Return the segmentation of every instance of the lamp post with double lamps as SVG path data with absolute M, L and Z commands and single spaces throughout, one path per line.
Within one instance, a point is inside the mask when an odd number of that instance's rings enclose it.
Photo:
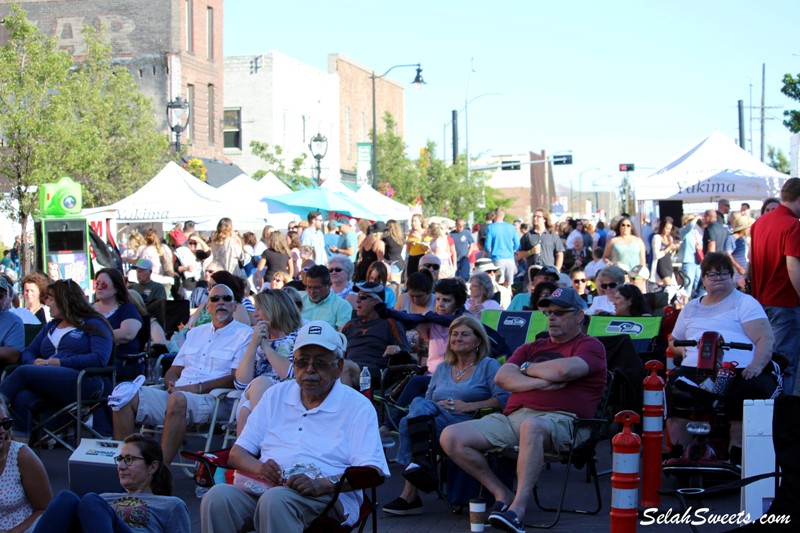
M 178 95 L 175 99 L 167 103 L 166 110 L 168 124 L 171 130 L 175 135 L 175 152 L 179 157 L 181 148 L 180 141 L 181 133 L 187 129 L 190 112 L 190 101 L 184 100 Z
M 372 81 L 372 151 L 371 158 L 372 186 L 376 191 L 378 188 L 377 154 L 377 119 L 376 112 L 376 80 L 381 79 L 388 75 L 391 71 L 397 68 L 416 67 L 416 75 L 412 83 L 418 87 L 422 86 L 425 82 L 422 77 L 421 63 L 416 64 L 402 64 L 393 66 L 387 70 L 383 74 L 379 76 L 373 71 L 370 77 Z
M 328 147 L 328 142 L 326 137 L 323 134 L 319 133 L 312 137 L 309 144 L 309 150 L 316 161 L 317 179 L 317 185 L 321 185 L 321 161 L 326 155 Z

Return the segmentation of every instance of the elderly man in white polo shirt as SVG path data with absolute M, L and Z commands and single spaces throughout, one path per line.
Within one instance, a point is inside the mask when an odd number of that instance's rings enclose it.
M 114 438 L 120 441 L 135 431 L 136 424 L 163 425 L 161 445 L 165 461 L 169 464 L 177 453 L 184 439 L 187 425 L 209 422 L 216 400 L 207 393 L 216 388 L 233 388 L 234 373 L 252 338 L 252 328 L 232 319 L 236 303 L 231 289 L 225 285 L 217 284 L 209 292 L 207 307 L 213 322 L 192 328 L 164 379 L 168 389 L 162 390 L 151 387 L 143 387 L 128 401 L 113 407 Z
M 376 411 L 367 398 L 339 381 L 344 362 L 345 337 L 326 322 L 314 321 L 303 326 L 297 335 L 293 360 L 295 378 L 270 387 L 250 416 L 242 433 L 231 450 L 229 461 L 231 466 L 259 479 L 270 487 L 260 496 L 252 495 L 234 486 L 225 484 L 215 485 L 203 498 L 201 504 L 201 529 L 205 533 L 238 531 L 252 518 L 257 531 L 275 533 L 302 532 L 329 503 L 340 476 L 349 466 L 371 466 L 387 477 L 389 473 L 379 434 Z M 357 520 L 362 499 L 361 491 L 341 493 L 329 515 L 350 526 Z

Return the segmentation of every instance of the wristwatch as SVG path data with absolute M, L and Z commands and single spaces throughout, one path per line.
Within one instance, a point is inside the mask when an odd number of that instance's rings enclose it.
M 527 375 L 526 372 L 527 368 L 529 367 L 531 363 L 529 362 L 524 362 L 520 367 L 521 374 L 522 373 Z
M 329 475 L 328 479 L 335 487 L 341 480 L 340 476 L 334 475 L 330 476 Z

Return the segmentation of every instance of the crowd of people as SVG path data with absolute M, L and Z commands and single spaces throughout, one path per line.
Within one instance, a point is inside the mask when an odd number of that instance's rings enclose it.
M 779 199 L 767 199 L 757 221 L 746 203 L 735 213 L 726 199 L 702 214 L 648 221 L 621 214 L 609 221 L 555 220 L 546 209 L 536 208 L 529 225 L 520 219 L 508 223 L 502 206 L 470 229 L 461 217 L 450 227 L 413 215 L 407 234 L 397 220 L 366 222 L 346 217 L 328 220 L 314 210 L 304 222 L 239 234 L 226 217 L 211 235 L 203 236 L 189 220 L 162 237 L 155 229 L 131 233 L 122 254 L 126 272 L 109 267 L 95 272 L 95 302 L 88 304 L 76 282 L 48 280 L 44 273 L 32 272 L 19 281 L 23 301 L 14 305 L 14 280 L 0 276 L 2 310 L 22 309 L 44 328 L 26 347 L 21 317 L 12 312 L 0 312 L 0 364 L 21 363 L 0 384 L 2 458 L 8 463 L 0 485 L 0 530 L 40 531 L 61 515 L 63 526 L 119 517 L 133 531 L 188 531 L 185 507 L 171 499 L 167 467 L 179 452 L 189 425 L 210 422 L 215 408 L 214 388 L 243 390 L 230 465 L 264 485 L 259 493 L 219 484 L 202 497 L 202 531 L 235 531 L 251 520 L 259 531 L 301 531 L 327 504 L 346 467 L 369 466 L 389 476 L 383 445 L 395 427 L 406 482 L 401 494 L 383 506 L 383 513 L 400 516 L 425 512 L 420 492 L 435 488 L 429 445 L 432 431 L 441 450 L 494 497 L 489 523 L 505 531 L 523 531 L 527 504 L 548 450 L 561 451 L 573 442 L 574 419 L 593 416 L 605 389 L 607 364 L 604 345 L 585 333 L 590 315 L 644 317 L 678 313 L 667 339 L 695 339 L 712 327 L 729 341 L 752 342 L 754 350 L 732 350 L 726 358 L 739 364 L 729 402 L 795 393 L 800 320 L 800 179 L 792 178 L 785 183 Z M 25 445 L 35 423 L 36 403 L 63 404 L 75 401 L 77 377 L 82 368 L 107 365 L 115 348 L 119 388 L 110 397 L 105 416 L 99 411 L 94 427 L 125 443 L 117 462 L 126 493 L 92 498 L 32 490 L 31 478 L 50 488 L 39 462 Z M 543 338 L 510 350 L 502 337 L 480 320 L 485 312 L 543 311 L 548 325 Z M 151 339 L 176 356 L 163 377 L 164 389 L 144 386 L 134 378 L 144 372 L 141 338 Z M 169 338 L 150 310 L 166 299 L 188 299 L 193 312 L 187 324 Z M 488 465 L 484 452 L 518 445 L 517 488 L 512 491 Z M 382 419 L 361 388 L 401 384 L 394 401 L 406 414 Z M 328 514 L 347 525 L 358 519 L 359 492 L 342 492 Z M 669 428 L 676 444 L 686 444 L 684 407 L 670 401 Z M 110 395 L 107 379 L 91 377 L 82 381 L 82 397 Z M 672 346 L 671 352 L 684 356 L 679 376 L 692 379 L 698 352 Z M 133 435 L 140 425 L 163 426 L 160 443 Z M 731 458 L 741 444 L 741 414 L 733 410 Z M 137 524 L 123 509 L 133 497 L 148 510 Z M 392 365 L 419 365 L 413 376 L 392 375 Z M 772 352 L 787 356 L 788 368 L 778 367 Z M 476 419 L 487 408 L 496 412 Z

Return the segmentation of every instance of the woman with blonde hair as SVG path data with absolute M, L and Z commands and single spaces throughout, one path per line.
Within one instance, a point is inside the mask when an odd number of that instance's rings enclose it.
M 241 276 L 242 272 L 239 263 L 245 259 L 241 240 L 234 232 L 232 222 L 230 218 L 224 217 L 219 220 L 216 231 L 212 234 L 212 244 L 211 248 L 213 261 L 218 263 L 227 271 L 237 276 Z
M 164 248 L 161 244 L 160 238 L 155 229 L 151 228 L 146 231 L 144 238 L 145 245 L 140 254 L 139 259 L 146 259 L 151 261 L 153 265 L 153 269 L 152 274 L 156 276 L 169 276 L 168 267 L 171 267 L 171 253 L 167 258 Z M 175 275 L 173 270 L 172 275 Z
M 428 234 L 431 238 L 430 249 L 441 261 L 439 279 L 452 277 L 455 273 L 450 246 L 445 233 L 441 226 L 437 223 L 431 223 L 428 228 Z
M 484 408 L 503 408 L 510 393 L 494 384 L 494 378 L 501 364 L 490 356 L 489 338 L 479 320 L 471 315 L 463 315 L 453 320 L 448 330 L 448 340 L 443 362 L 438 366 L 431 379 L 425 397 L 415 398 L 410 405 L 408 414 L 400 423 L 400 432 L 397 462 L 408 466 L 403 475 L 407 480 L 399 497 L 384 506 L 384 512 L 393 515 L 421 514 L 424 510 L 417 487 L 427 490 L 435 486 L 433 466 L 429 462 L 426 448 L 428 424 L 432 421 L 438 436 L 446 426 L 474 418 L 476 412 Z
M 405 243 L 407 247 L 408 254 L 408 258 L 406 270 L 406 278 L 419 270 L 419 265 L 420 259 L 429 251 L 428 243 L 430 239 L 425 230 L 425 220 L 421 214 L 414 214 L 411 219 L 411 230 L 407 233 Z
M 290 296 L 285 291 L 266 289 L 255 296 L 256 317 L 257 321 L 253 328 L 253 336 L 243 357 L 236 370 L 234 384 L 236 388 L 244 390 L 244 397 L 240 403 L 237 424 L 237 434 L 240 434 L 250 413 L 270 386 L 293 377 L 291 361 L 295 340 L 302 321 L 300 313 Z
M 137 231 L 132 231 L 128 238 L 128 245 L 122 257 L 123 261 L 133 264 L 138 260 L 145 245 L 145 238 Z
M 295 230 L 289 230 L 286 236 L 287 246 L 290 250 L 290 254 L 293 274 L 293 279 L 299 279 L 300 274 L 302 271 L 301 267 L 302 261 L 300 250 L 301 247 L 299 233 Z

